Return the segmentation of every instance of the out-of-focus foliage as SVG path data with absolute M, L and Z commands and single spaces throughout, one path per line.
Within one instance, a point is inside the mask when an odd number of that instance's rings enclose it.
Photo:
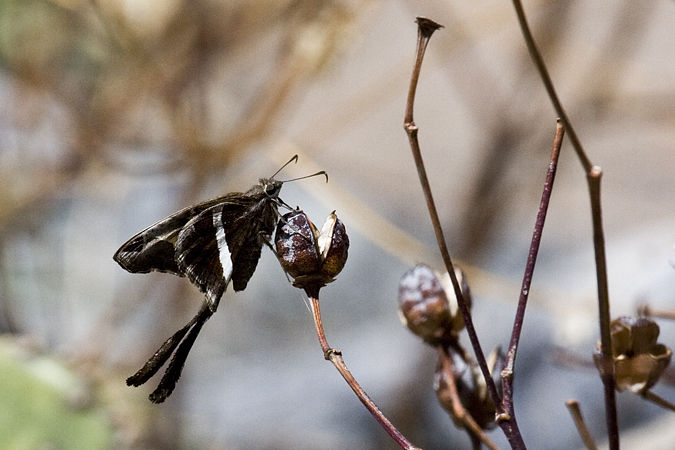
M 61 362 L 50 356 L 32 354 L 31 350 L 22 346 L 16 339 L 4 338 L 0 340 L 0 413 L 0 448 L 16 450 L 42 450 L 48 448 L 76 450 L 93 450 L 110 448 L 113 430 L 103 410 L 91 402 L 91 395 L 87 390 L 86 383 Z

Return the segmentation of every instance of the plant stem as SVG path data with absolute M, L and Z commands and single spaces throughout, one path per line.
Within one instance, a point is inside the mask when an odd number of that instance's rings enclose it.
M 524 39 L 531 57 L 541 77 L 550 99 L 562 124 L 569 136 L 571 142 L 586 173 L 591 170 L 592 164 L 587 156 L 579 139 L 558 97 L 546 66 L 536 45 L 531 32 L 520 0 L 513 0 L 513 2 Z
M 489 394 L 497 409 L 497 421 L 504 432 L 513 449 L 522 449 L 526 448 L 515 419 L 515 415 L 505 413 L 502 402 L 488 368 L 486 360 L 473 324 L 469 307 L 462 294 L 447 247 L 424 165 L 417 136 L 418 130 L 413 118 L 413 112 L 415 95 L 425 51 L 432 34 L 442 26 L 429 19 L 418 17 L 416 21 L 418 25 L 418 35 L 416 56 L 407 101 L 404 122 L 404 128 L 408 136 L 419 178 L 425 197 L 431 220 L 441 255 L 451 280 L 458 303 L 458 307 L 465 322 L 465 327 L 475 354 L 477 362 L 484 376 Z
M 513 408 L 513 381 L 514 367 L 518 345 L 521 333 L 532 280 L 542 236 L 548 208 L 555 178 L 560 151 L 564 135 L 564 129 L 559 120 L 556 125 L 556 129 L 552 151 L 540 203 L 525 270 L 510 343 L 502 376 L 503 400 L 505 411 L 510 414 Z
M 571 415 L 584 444 L 588 450 L 597 450 L 597 447 L 587 427 L 580 410 L 579 402 L 576 400 L 569 400 L 565 403 Z
M 318 337 L 325 359 L 330 361 L 336 368 L 363 404 L 387 433 L 405 450 L 421 450 L 408 441 L 403 435 L 384 415 L 361 387 L 349 370 L 344 362 L 341 352 L 330 347 L 327 341 L 323 327 L 321 318 L 319 300 L 319 286 L 305 286 L 304 288 L 309 298 L 314 322 Z
M 605 409 L 609 446 L 610 450 L 619 450 L 619 438 L 615 392 L 614 388 L 615 384 L 611 356 L 609 299 L 603 225 L 602 227 L 600 192 L 601 168 L 593 165 L 583 149 L 580 141 L 559 100 L 547 69 L 534 41 L 520 0 L 513 0 L 520 27 L 529 52 L 541 77 L 551 101 L 567 133 L 587 176 L 592 213 L 594 240 L 594 246 L 598 292 L 600 332 L 603 357 L 605 358 L 607 369 L 602 377 L 605 395 Z
M 671 411 L 675 412 L 675 405 L 667 400 L 661 397 L 654 393 L 650 389 L 641 394 L 645 399 L 654 403 L 662 407 Z
M 671 320 L 675 320 L 675 311 L 670 311 L 654 310 L 648 305 L 642 305 L 638 310 L 638 314 L 648 317 L 654 317 Z
M 464 407 L 460 400 L 454 376 L 452 359 L 449 355 L 448 350 L 442 346 L 438 346 L 439 357 L 447 382 L 450 398 L 451 396 L 453 414 L 455 418 L 459 420 L 467 430 L 472 440 L 477 439 L 479 443 L 482 442 L 491 450 L 499 450 L 495 443 L 491 440 L 475 421 L 471 415 Z
M 619 450 L 619 436 L 617 415 L 614 370 L 612 359 L 610 324 L 611 317 L 610 312 L 604 236 L 602 221 L 600 190 L 600 183 L 603 169 L 594 165 L 587 177 L 589 186 L 593 227 L 595 259 L 598 295 L 601 350 L 603 356 L 604 368 L 601 378 L 604 386 L 607 430 L 610 450 Z
M 413 118 L 413 111 L 416 89 L 426 47 L 433 32 L 442 26 L 428 19 L 422 18 L 417 18 L 418 28 L 418 37 L 416 58 L 411 80 L 404 122 L 404 127 L 408 135 L 420 182 L 424 193 L 432 224 L 436 237 L 439 249 L 447 271 L 449 275 L 458 301 L 458 305 L 465 322 L 465 325 L 479 364 L 487 381 L 491 397 L 496 405 L 501 405 L 501 400 L 491 379 L 485 358 L 472 322 L 470 311 L 461 291 L 443 233 L 423 161 L 417 136 L 418 130 Z

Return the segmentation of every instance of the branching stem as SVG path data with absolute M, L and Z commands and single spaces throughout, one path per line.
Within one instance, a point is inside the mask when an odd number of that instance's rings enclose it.
M 447 349 L 442 346 L 438 346 L 439 357 L 447 382 L 449 394 L 452 402 L 452 409 L 454 415 L 470 433 L 472 440 L 477 439 L 478 447 L 480 447 L 480 442 L 484 443 L 489 450 L 499 450 L 495 443 L 491 440 L 483 430 L 476 422 L 468 411 L 464 407 L 458 393 L 453 370 L 453 363 Z
M 528 50 L 542 79 L 550 99 L 567 133 L 587 176 L 592 215 L 597 285 L 598 286 L 599 321 L 602 354 L 605 361 L 611 361 L 610 318 L 608 286 L 604 237 L 601 208 L 600 192 L 601 168 L 593 165 L 586 154 L 576 133 L 557 95 L 550 76 L 532 35 L 520 0 L 512 0 Z M 619 450 L 619 436 L 616 405 L 615 383 L 612 364 L 606 363 L 608 369 L 602 377 L 605 395 L 605 409 L 609 446 L 610 450 Z
M 427 205 L 441 255 L 451 280 L 458 303 L 458 307 L 464 319 L 465 325 L 476 359 L 485 379 L 489 394 L 497 409 L 497 422 L 504 432 L 513 449 L 526 449 L 525 445 L 521 435 L 514 415 L 505 413 L 502 402 L 488 368 L 486 360 L 473 324 L 469 307 L 461 292 L 461 288 L 457 279 L 444 236 L 423 161 L 418 139 L 418 128 L 414 121 L 413 114 L 415 95 L 425 51 L 432 34 L 442 26 L 429 19 L 418 17 L 416 21 L 418 25 L 418 35 L 416 56 L 407 101 L 404 122 L 404 128 L 408 136 L 413 156 Z

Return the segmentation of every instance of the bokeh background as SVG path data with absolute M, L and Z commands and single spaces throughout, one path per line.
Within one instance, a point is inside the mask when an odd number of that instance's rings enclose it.
M 184 206 L 232 191 L 244 191 L 298 153 L 300 161 L 279 175 L 284 179 L 326 169 L 330 183 L 317 178 L 286 184 L 281 195 L 288 204 L 301 206 L 318 224 L 335 209 L 351 237 L 349 262 L 337 281 L 322 291 L 324 323 L 330 344 L 343 351 L 346 363 L 371 397 L 410 440 L 426 450 L 471 448 L 468 439 L 438 406 L 432 388 L 435 354 L 402 326 L 396 314 L 399 277 L 417 261 L 440 267 L 435 242 L 402 123 L 416 40 L 415 15 L 425 15 L 446 26 L 433 37 L 422 72 L 415 113 L 423 153 L 451 252 L 466 271 L 473 293 L 476 325 L 486 351 L 507 344 L 555 127 L 555 115 L 525 48 L 510 1 L 131 0 L 0 0 L 0 332 L 0 448 L 17 449 L 396 449 L 321 353 L 303 294 L 290 285 L 272 254 L 266 251 L 246 291 L 227 294 L 197 340 L 174 395 L 159 407 L 146 400 L 159 378 L 136 390 L 125 386 L 124 379 L 136 371 L 167 337 L 189 320 L 200 306 L 201 294 L 185 280 L 165 274 L 130 275 L 115 264 L 111 256 L 131 235 Z M 660 309 L 675 309 L 675 179 L 675 1 L 530 0 L 524 6 L 561 99 L 592 161 L 604 169 L 603 202 L 613 316 L 633 314 L 641 302 Z M 528 447 L 545 450 L 582 447 L 563 401 L 577 397 L 594 437 L 604 439 L 602 386 L 595 370 L 586 366 L 598 334 L 590 215 L 585 176 L 567 141 L 563 149 L 516 367 L 516 414 Z M 617 395 L 624 448 L 670 449 L 675 440 L 672 414 L 627 393 Z M 674 324 L 662 323 L 661 343 L 675 343 Z M 655 391 L 673 401 L 675 391 L 664 382 Z M 490 434 L 504 449 L 508 446 L 499 429 Z

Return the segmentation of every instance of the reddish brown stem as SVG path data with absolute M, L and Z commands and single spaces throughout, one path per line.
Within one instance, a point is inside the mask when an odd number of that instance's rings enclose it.
M 492 441 L 475 421 L 471 415 L 462 404 L 458 394 L 453 371 L 453 364 L 447 350 L 441 346 L 438 346 L 438 352 L 449 390 L 449 394 L 452 401 L 452 407 L 454 416 L 462 423 L 465 428 L 487 446 L 491 450 L 500 450 L 493 441 Z
M 450 277 L 457 300 L 459 309 L 464 319 L 468 335 L 475 353 L 477 361 L 487 381 L 489 393 L 499 410 L 501 406 L 501 400 L 497 392 L 496 387 L 490 376 L 489 370 L 472 321 L 469 307 L 463 296 L 447 246 L 438 214 L 422 157 L 419 142 L 417 137 L 418 129 L 414 121 L 413 112 L 416 89 L 426 48 L 430 38 L 434 31 L 442 26 L 428 19 L 417 17 L 418 37 L 416 58 L 411 80 L 404 121 L 404 128 L 408 135 L 411 148 L 420 181 L 427 205 L 440 252 L 447 271 Z
M 513 0 L 520 27 L 529 52 L 541 77 L 550 99 L 567 133 L 578 157 L 587 175 L 591 203 L 594 238 L 594 245 L 598 291 L 600 334 L 603 357 L 608 361 L 611 356 L 609 333 L 610 326 L 609 303 L 604 234 L 602 223 L 600 195 L 600 182 L 602 171 L 598 166 L 594 166 L 586 154 L 556 92 L 552 81 L 542 57 L 535 43 L 525 16 L 524 10 L 520 0 Z M 605 395 L 605 409 L 609 446 L 610 450 L 619 450 L 619 436 L 613 373 L 611 368 L 602 378 Z
M 544 85 L 551 101 L 562 124 L 569 136 L 571 142 L 584 169 L 587 173 L 591 170 L 592 164 L 587 156 L 579 139 L 558 97 L 554 86 L 546 66 L 534 40 L 527 21 L 522 4 L 520 0 L 513 0 L 514 6 L 525 42 L 531 57 L 542 79 Z
M 415 95 L 425 51 L 433 32 L 442 26 L 428 19 L 417 17 L 418 29 L 417 51 L 407 101 L 404 124 L 423 191 L 440 252 L 446 268 L 451 280 L 458 303 L 458 308 L 464 320 L 466 330 L 478 364 L 485 379 L 489 394 L 497 409 L 497 422 L 502 429 L 513 449 L 525 449 L 526 447 L 521 435 L 514 415 L 505 412 L 502 402 L 488 368 L 486 360 L 473 324 L 469 306 L 463 296 L 446 243 L 425 169 L 417 136 L 418 130 L 413 118 L 413 114 Z
M 421 450 L 408 441 L 403 435 L 384 415 L 361 387 L 347 367 L 343 360 L 341 352 L 330 347 L 326 338 L 321 318 L 319 300 L 319 293 L 320 287 L 314 286 L 305 287 L 305 291 L 310 299 L 310 304 L 317 334 L 325 359 L 330 361 L 336 368 L 363 404 L 387 433 L 404 449 L 409 450 Z
M 513 408 L 513 380 L 515 360 L 523 323 L 532 280 L 542 236 L 548 208 L 555 178 L 560 151 L 564 135 L 564 129 L 559 120 L 556 125 L 556 129 L 552 151 L 536 220 L 525 270 L 509 348 L 502 374 L 503 402 L 505 411 L 511 415 Z

